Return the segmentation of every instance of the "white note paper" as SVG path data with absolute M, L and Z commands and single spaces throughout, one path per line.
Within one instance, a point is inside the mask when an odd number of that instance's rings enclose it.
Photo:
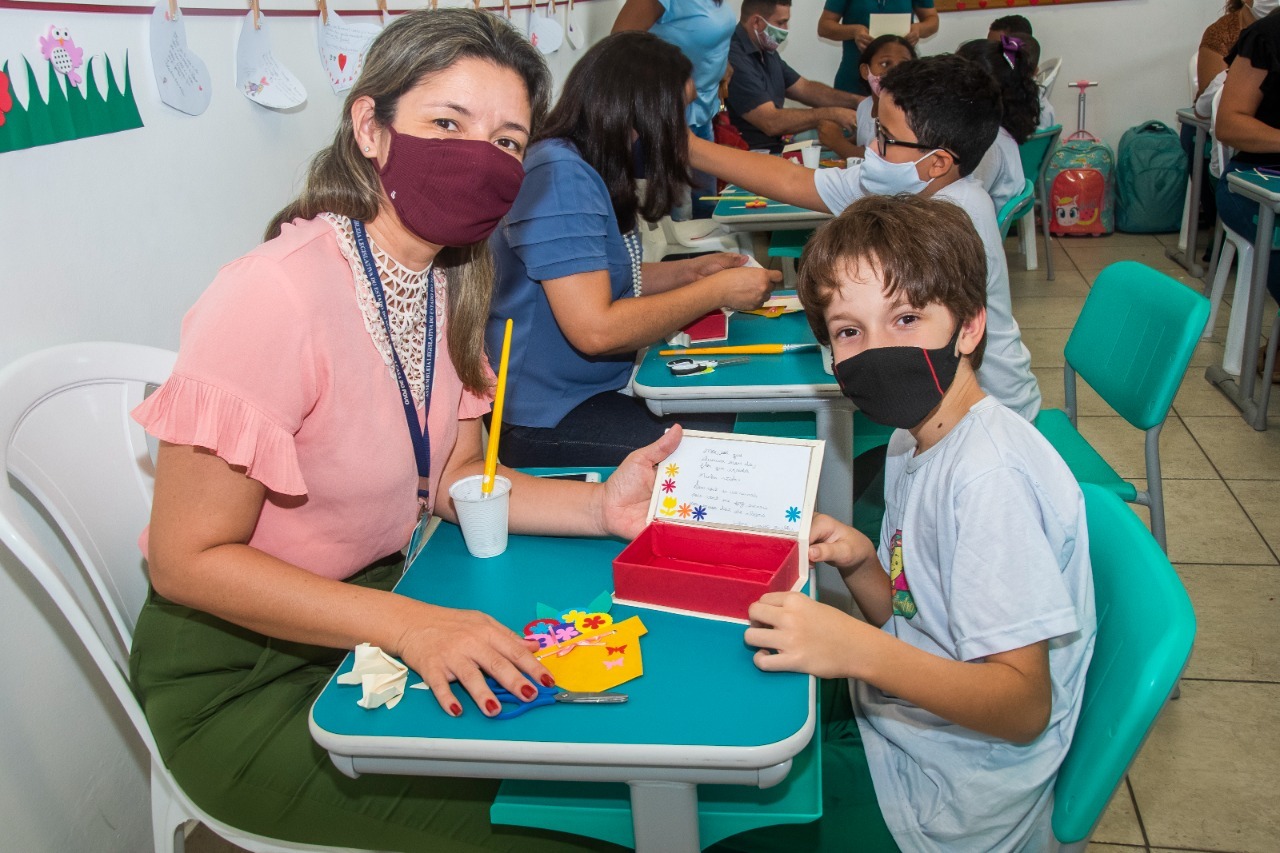
M 870 13 L 869 28 L 870 35 L 873 39 L 883 35 L 896 35 L 905 37 L 908 33 L 911 25 L 911 13 Z
M 236 86 L 246 98 L 262 106 L 274 109 L 290 109 L 306 102 L 306 91 L 299 79 L 274 56 L 268 31 L 268 22 L 265 13 L 258 16 L 259 26 L 255 29 L 252 10 L 243 19 L 236 55 Z
M 170 14 L 168 0 L 160 0 L 151 16 L 149 38 L 151 60 L 159 95 L 164 104 L 190 115 L 200 115 L 209 107 L 212 92 L 211 81 L 207 65 L 188 48 L 183 18 L 180 12 L 176 16 Z
M 326 71 L 332 88 L 335 93 L 346 91 L 353 86 L 362 68 L 365 56 L 372 42 L 380 32 L 380 28 L 374 24 L 346 23 L 333 10 L 327 12 L 327 22 L 322 18 L 318 18 L 318 47 L 322 64 Z

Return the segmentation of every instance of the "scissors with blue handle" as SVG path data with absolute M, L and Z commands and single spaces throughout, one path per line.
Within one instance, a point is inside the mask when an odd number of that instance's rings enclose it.
M 486 677 L 486 682 L 493 692 L 495 697 L 504 707 L 493 719 L 510 719 L 521 715 L 535 708 L 558 703 L 579 704 L 612 704 L 628 702 L 628 694 L 604 692 L 572 692 L 553 687 L 550 688 L 530 683 L 537 691 L 536 697 L 527 702 L 514 695 L 491 678 Z

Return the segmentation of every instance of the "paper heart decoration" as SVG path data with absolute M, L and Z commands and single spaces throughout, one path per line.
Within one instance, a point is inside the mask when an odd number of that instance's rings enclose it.
M 346 22 L 330 8 L 326 19 L 317 18 L 317 42 L 320 57 L 334 93 L 346 91 L 353 86 L 361 71 L 365 54 L 374 39 L 381 31 L 378 25 Z
M 169 16 L 167 0 L 161 0 L 151 15 L 149 39 L 150 52 L 159 96 L 164 104 L 190 115 L 200 115 L 208 108 L 212 93 L 210 76 L 206 64 L 186 45 L 185 26 L 181 14 Z

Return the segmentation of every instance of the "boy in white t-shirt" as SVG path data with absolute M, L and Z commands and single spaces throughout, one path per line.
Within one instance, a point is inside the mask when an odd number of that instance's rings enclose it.
M 1084 500 L 1069 469 L 1036 429 L 985 393 L 977 380 L 985 339 L 984 249 L 967 216 L 952 204 L 903 195 L 859 200 L 811 239 L 802 263 L 798 292 L 818 341 L 831 344 L 840 387 L 870 419 L 898 427 L 890 441 L 886 473 L 886 511 L 878 549 L 865 536 L 827 516 L 815 515 L 808 558 L 839 567 L 866 622 L 798 593 L 770 593 L 752 606 L 746 638 L 761 669 L 807 672 L 828 679 L 849 679 L 854 711 L 837 695 L 824 709 L 824 817 L 814 825 L 788 828 L 792 850 L 863 850 L 866 838 L 881 838 L 869 848 L 922 851 L 1041 851 L 1050 847 L 1053 783 L 1072 739 L 1096 630 Z M 857 812 L 847 793 L 864 788 L 869 774 L 881 817 Z M 786 836 L 779 831 L 741 835 L 731 845 L 740 849 L 769 849 Z
M 907 61 L 892 68 L 881 78 L 876 140 L 866 148 L 866 161 L 850 167 L 812 170 L 776 157 L 730 149 L 690 137 L 690 154 L 693 167 L 766 197 L 815 210 L 837 213 L 862 196 L 910 193 L 952 200 L 968 213 L 983 242 L 987 264 L 987 353 L 979 377 L 992 396 L 1031 422 L 1040 410 L 1041 394 L 1011 306 L 1008 269 L 991 199 L 972 173 L 995 140 L 1001 121 L 1000 91 L 991 76 L 971 62 L 950 54 Z

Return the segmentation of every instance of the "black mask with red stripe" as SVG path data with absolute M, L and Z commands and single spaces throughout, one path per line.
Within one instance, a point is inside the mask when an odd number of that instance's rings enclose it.
M 920 424 L 939 403 L 954 380 L 961 358 L 956 349 L 960 332 L 959 326 L 945 347 L 931 350 L 917 347 L 898 346 L 869 349 L 835 364 L 834 372 L 844 394 L 870 419 L 884 425 L 907 429 Z

